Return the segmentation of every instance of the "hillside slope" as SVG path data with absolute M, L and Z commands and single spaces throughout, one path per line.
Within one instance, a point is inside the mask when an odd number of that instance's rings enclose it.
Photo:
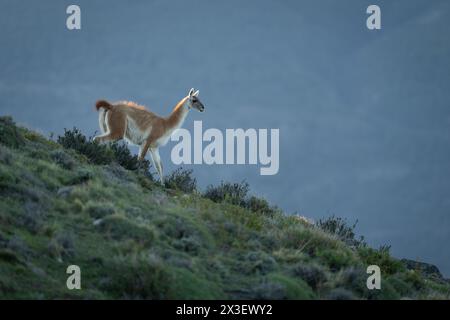
M 357 241 L 343 242 L 334 234 L 328 233 L 300 216 L 287 216 L 275 209 L 267 209 L 261 199 L 253 198 L 251 207 L 231 201 L 214 202 L 198 192 L 185 193 L 175 189 L 164 188 L 153 182 L 147 171 L 128 166 L 130 170 L 106 158 L 94 161 L 90 158 L 27 129 L 16 126 L 11 118 L 1 117 L 0 122 L 0 298 L 63 299 L 79 298 L 98 299 L 112 298 L 175 299 L 352 299 L 449 298 L 450 284 L 435 271 L 426 275 L 420 268 L 420 264 L 404 263 L 391 257 L 386 249 L 374 250 Z M 382 289 L 369 291 L 366 287 L 366 267 L 371 264 L 378 264 L 382 271 Z M 82 269 L 82 290 L 68 290 L 66 268 L 74 263 Z

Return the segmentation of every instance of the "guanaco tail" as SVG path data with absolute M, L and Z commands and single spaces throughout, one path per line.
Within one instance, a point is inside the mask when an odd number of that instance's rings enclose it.
M 187 96 L 180 100 L 175 107 L 170 115 L 166 117 L 161 117 L 149 111 L 143 106 L 131 102 L 123 101 L 112 104 L 104 100 L 100 100 L 96 102 L 96 108 L 99 113 L 99 124 L 102 134 L 95 137 L 93 141 L 102 142 L 114 141 L 124 139 L 128 142 L 140 147 L 138 159 L 143 161 L 149 149 L 151 154 L 152 162 L 158 173 L 162 184 L 164 183 L 163 173 L 163 169 L 159 153 L 159 147 L 166 144 L 174 130 L 181 127 L 190 109 L 195 109 L 201 112 L 205 110 L 204 106 L 198 98 L 199 90 L 195 91 L 192 87 Z

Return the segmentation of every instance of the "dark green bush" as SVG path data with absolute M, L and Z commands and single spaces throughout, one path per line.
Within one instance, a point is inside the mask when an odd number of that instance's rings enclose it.
M 32 252 L 26 243 L 18 234 L 12 236 L 9 240 L 7 244 L 7 248 L 21 255 L 26 257 L 27 256 Z
M 86 183 L 87 182 L 93 178 L 93 175 L 89 170 L 85 169 L 79 169 L 75 172 L 74 176 L 70 177 L 66 182 L 66 184 L 70 185 L 74 185 Z
M 316 250 L 316 255 L 325 265 L 329 266 L 330 270 L 334 272 L 339 270 L 352 264 L 354 261 L 351 256 L 349 251 L 345 250 L 331 249 L 326 249 L 322 250 Z
M 243 180 L 241 183 L 230 183 L 222 181 L 220 185 L 215 187 L 211 185 L 207 187 L 207 188 L 203 196 L 215 202 L 223 202 L 225 201 L 235 205 L 238 205 L 244 207 L 246 206 L 246 199 L 249 189 L 249 184 Z
M 126 169 L 134 171 L 143 171 L 148 173 L 148 176 L 150 176 L 149 170 L 150 166 L 150 162 L 146 160 L 139 161 L 137 155 L 132 155 L 127 146 L 122 142 L 116 142 L 109 144 L 99 144 L 91 139 L 87 139 L 85 135 L 83 135 L 79 129 L 73 127 L 73 130 L 69 130 L 65 129 L 63 136 L 58 136 L 57 141 L 60 144 L 65 148 L 69 149 L 73 149 L 86 156 L 91 163 L 101 165 L 116 162 Z
M 155 231 L 146 226 L 137 224 L 124 217 L 116 214 L 106 216 L 103 220 L 99 225 L 99 229 L 107 235 L 113 239 L 118 240 L 133 239 L 135 241 L 144 245 L 150 245 L 153 241 L 155 237 Z
M 3 163 L 7 165 L 11 165 L 12 161 L 13 161 L 13 157 L 11 153 L 8 149 L 9 148 L 3 147 L 5 146 L 0 145 L 0 163 Z
M 355 293 L 359 296 L 367 295 L 368 290 L 366 284 L 367 278 L 368 276 L 363 268 L 349 267 L 341 272 L 338 276 L 338 280 L 336 284 L 337 288 L 343 288 Z
M 266 274 L 273 271 L 277 268 L 277 263 L 275 259 L 269 255 L 262 251 L 251 251 L 246 254 L 243 257 L 240 270 L 247 274 L 255 274 L 253 273 L 262 274 Z
M 72 170 L 75 166 L 75 162 L 74 159 L 63 150 L 55 150 L 50 153 L 50 157 L 59 165 L 63 168 L 68 170 Z
M 2 116 L 4 117 L 0 117 L 0 143 L 4 144 L 10 147 L 16 148 L 24 144 L 25 140 L 22 135 L 19 131 L 11 117 L 7 116 Z
M 22 226 L 32 234 L 36 234 L 42 229 L 43 225 L 44 216 L 43 211 L 41 205 L 35 202 L 31 201 L 26 201 L 23 206 L 23 211 L 22 209 L 21 214 L 16 217 L 18 225 Z
M 276 212 L 278 211 L 276 207 L 270 206 L 270 205 L 266 199 L 260 198 L 253 196 L 252 196 L 247 200 L 245 202 L 245 207 L 251 211 L 264 215 L 273 217 Z
M 180 239 L 174 239 L 173 244 L 174 247 L 176 248 L 195 255 L 196 254 L 200 251 L 203 244 L 199 238 L 195 236 L 189 236 L 187 237 L 183 237 Z
M 404 280 L 408 277 L 403 275 L 405 274 L 395 274 L 397 275 L 390 276 L 387 280 L 398 293 L 403 297 L 407 296 L 411 294 L 413 290 L 413 286 L 417 283 L 416 281 L 412 281 L 412 283 L 408 283 Z
M 168 188 L 179 190 L 185 193 L 191 193 L 196 192 L 197 188 L 197 183 L 196 178 L 192 177 L 193 170 L 189 170 L 181 168 L 178 168 L 169 175 L 165 180 L 165 186 Z
M 287 295 L 285 287 L 282 284 L 268 281 L 265 281 L 252 288 L 249 292 L 249 296 L 244 297 L 244 299 L 265 300 L 278 300 L 287 299 Z
M 91 163 L 96 164 L 108 164 L 114 160 L 114 155 L 112 150 L 105 144 L 99 144 L 95 142 L 88 140 L 85 135 L 82 134 L 80 130 L 74 127 L 73 130 L 64 129 L 64 133 L 62 136 L 58 136 L 57 141 L 60 144 L 65 148 L 69 149 L 73 149 L 82 154 L 86 156 Z
M 326 298 L 329 300 L 354 300 L 355 298 L 352 292 L 346 289 L 342 288 L 335 288 L 329 292 Z
M 167 299 L 170 295 L 172 279 L 167 267 L 160 259 L 151 255 L 142 255 L 118 257 L 108 264 L 106 272 L 107 278 L 101 279 L 101 286 L 111 291 L 115 298 L 128 299 Z
M 336 284 L 337 286 L 348 290 L 354 293 L 359 297 L 364 299 L 377 300 L 381 299 L 382 300 L 399 299 L 400 295 L 391 283 L 390 277 L 386 277 L 382 267 L 380 266 L 382 274 L 381 286 L 381 290 L 369 290 L 366 285 L 368 275 L 365 269 L 361 268 L 356 268 L 352 267 L 345 270 L 340 274 L 338 281 Z
M 197 229 L 195 225 L 189 221 L 180 217 L 177 217 L 166 215 L 158 217 L 154 222 L 155 226 L 160 232 L 173 239 L 181 239 L 185 237 L 197 236 Z
M 407 271 L 399 276 L 402 280 L 403 280 L 408 284 L 412 285 L 415 290 L 423 290 L 425 287 L 425 282 L 423 278 L 421 277 L 420 272 L 413 270 L 407 270 Z
M 321 267 L 314 265 L 305 265 L 304 263 L 300 263 L 295 265 L 293 269 L 293 273 L 297 276 L 304 280 L 307 284 L 315 290 L 317 290 L 323 283 L 327 281 L 327 277 L 325 271 Z
M 103 218 L 114 214 L 115 210 L 113 206 L 108 204 L 102 203 L 100 204 L 89 204 L 85 209 L 92 218 L 97 219 Z
M 137 155 L 132 155 L 129 149 L 125 143 L 121 142 L 113 142 L 110 146 L 114 154 L 115 160 L 116 162 L 127 170 L 149 172 L 150 166 L 150 161 L 145 159 L 139 161 Z
M 222 182 L 219 186 L 215 186 L 209 185 L 203 195 L 203 197 L 207 198 L 217 203 L 226 202 L 245 208 L 253 212 L 271 217 L 273 217 L 280 210 L 276 207 L 270 205 L 266 199 L 253 196 L 248 197 L 249 189 L 249 185 L 247 182 L 243 181 L 239 183 Z
M 350 226 L 345 219 L 340 218 L 334 216 L 324 219 L 320 219 L 316 222 L 316 226 L 326 232 L 336 236 L 339 239 L 345 243 L 350 246 L 355 247 L 365 246 L 366 244 L 363 236 L 356 238 L 355 230 L 358 220 L 352 225 Z
M 48 245 L 48 251 L 50 255 L 58 259 L 65 257 L 72 257 L 75 253 L 74 238 L 71 233 L 64 232 L 60 232 L 54 236 L 51 240 Z
M 367 265 L 378 265 L 383 273 L 391 275 L 404 270 L 405 268 L 401 261 L 398 260 L 391 257 L 389 251 L 386 247 L 383 247 L 378 250 L 368 247 L 358 247 L 358 253 L 362 261 Z

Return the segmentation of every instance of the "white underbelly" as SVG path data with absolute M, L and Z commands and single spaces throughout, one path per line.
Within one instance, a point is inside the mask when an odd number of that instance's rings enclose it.
M 169 133 L 168 133 L 164 135 L 159 138 L 156 142 L 157 146 L 160 147 L 158 146 L 163 146 L 167 144 L 170 138 L 171 134 Z
M 124 139 L 129 143 L 137 145 L 141 145 L 144 143 L 148 136 L 148 132 L 146 131 L 141 131 L 136 125 L 133 120 L 132 120 L 128 118 L 127 124 L 127 128 L 125 134 Z

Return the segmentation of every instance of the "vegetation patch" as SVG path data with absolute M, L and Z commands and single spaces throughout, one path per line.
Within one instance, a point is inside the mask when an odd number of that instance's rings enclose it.
M 350 225 L 343 219 L 333 217 L 313 222 L 297 215 L 289 216 L 263 198 L 252 194 L 246 182 L 235 183 L 223 182 L 217 186 L 208 186 L 205 191 L 199 190 L 191 170 L 178 169 L 168 175 L 165 187 L 153 182 L 148 162 L 139 162 L 124 144 L 96 144 L 76 129 L 68 130 L 54 141 L 32 131 L 16 126 L 10 117 L 0 117 L 0 299 L 401 299 L 450 299 L 450 285 L 433 266 L 412 261 L 400 261 L 391 256 L 388 245 L 377 249 L 370 248 L 355 232 L 356 224 Z M 79 265 L 82 270 L 82 290 L 66 290 L 66 267 L 71 264 Z M 374 263 L 382 269 L 381 290 L 368 290 L 366 268 Z

